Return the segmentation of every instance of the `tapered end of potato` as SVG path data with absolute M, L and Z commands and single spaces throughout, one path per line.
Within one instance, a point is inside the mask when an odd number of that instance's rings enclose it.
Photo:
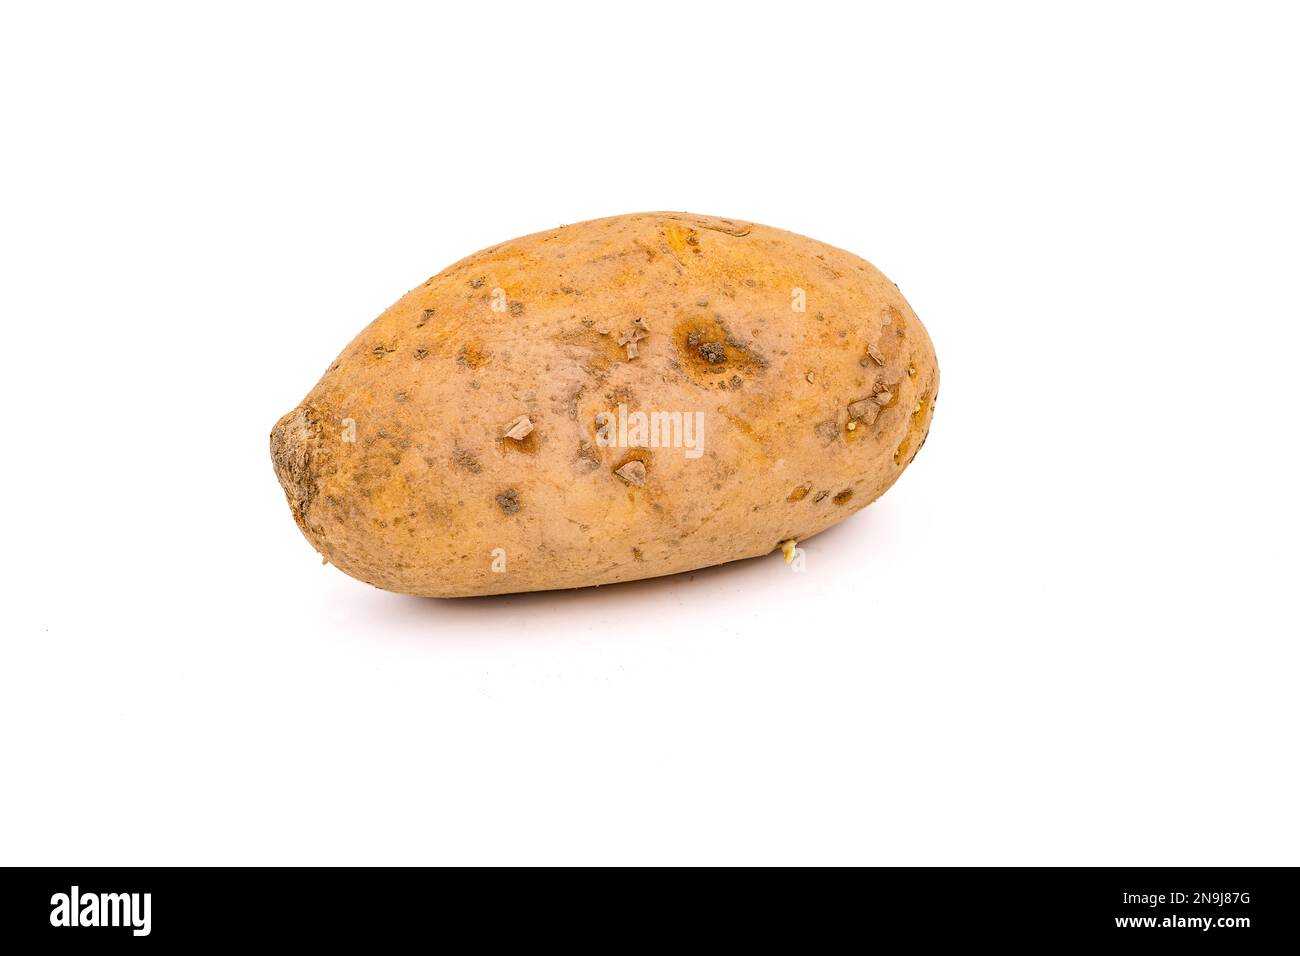
M 320 429 L 307 406 L 301 406 L 279 419 L 270 436 L 270 449 L 275 473 L 283 489 L 295 520 L 305 534 L 309 534 L 305 516 L 317 492 L 317 462 L 320 445 Z

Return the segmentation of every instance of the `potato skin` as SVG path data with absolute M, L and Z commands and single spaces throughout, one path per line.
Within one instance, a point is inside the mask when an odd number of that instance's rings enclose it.
M 313 548 L 344 572 L 383 589 L 425 596 L 452 597 L 598 585 L 664 575 L 770 553 L 787 539 L 805 540 L 869 504 L 892 485 L 926 440 L 940 380 L 930 337 L 897 288 L 872 265 L 847 252 L 789 232 L 740 221 L 685 213 L 632 214 L 579 223 L 505 242 L 462 259 L 407 294 L 357 335 L 298 407 L 278 421 L 271 435 L 272 460 L 295 519 Z M 634 411 L 703 412 L 702 454 L 692 459 L 683 448 L 601 447 L 596 415 L 617 412 L 620 403 Z M 534 428 L 523 438 L 505 437 L 508 426 L 526 414 Z

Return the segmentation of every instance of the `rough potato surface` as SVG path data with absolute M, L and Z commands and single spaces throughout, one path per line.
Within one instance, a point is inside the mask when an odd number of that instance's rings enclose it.
M 769 553 L 791 539 L 803 541 L 871 503 L 892 485 L 926 440 L 940 380 L 927 332 L 897 288 L 866 260 L 806 237 L 748 222 L 683 213 L 641 213 L 590 221 L 503 242 L 454 264 L 406 294 L 351 342 L 299 406 L 279 420 L 270 436 L 273 463 L 296 522 L 315 550 L 346 573 L 383 589 L 426 596 L 453 597 L 606 584 L 670 574 Z M 699 448 L 619 446 L 616 424 L 620 404 L 633 413 L 703 414 Z M 615 416 L 609 433 L 598 433 L 601 413 Z

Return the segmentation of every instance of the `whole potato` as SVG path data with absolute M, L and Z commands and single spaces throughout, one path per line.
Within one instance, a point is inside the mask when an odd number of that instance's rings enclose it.
M 869 263 L 849 253 L 789 232 L 735 220 L 681 213 L 641 213 L 590 221 L 511 240 L 465 258 L 408 293 L 354 338 L 299 406 L 279 420 L 271 435 L 272 459 L 295 520 L 315 550 L 346 573 L 386 590 L 449 597 L 597 585 L 675 573 L 787 549 L 870 504 L 894 483 L 927 438 L 940 377 L 928 333 L 896 287 Z

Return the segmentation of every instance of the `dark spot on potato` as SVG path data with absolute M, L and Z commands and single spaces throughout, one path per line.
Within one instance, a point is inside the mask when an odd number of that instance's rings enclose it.
M 539 433 L 535 430 L 530 432 L 521 439 L 514 439 L 507 437 L 498 437 L 496 441 L 499 448 L 503 451 L 512 451 L 532 456 L 537 454 L 540 446 L 539 441 Z
M 835 419 L 831 419 L 822 422 L 815 426 L 815 432 L 824 444 L 828 444 L 836 439 L 839 434 L 839 425 Z
M 845 489 L 834 496 L 832 500 L 835 505 L 843 505 L 853 498 L 853 491 L 849 489 Z
M 488 363 L 491 358 L 491 353 L 484 349 L 481 342 L 476 340 L 460 347 L 457 356 L 457 362 L 462 368 L 477 369 Z
M 788 496 L 787 501 L 792 502 L 796 502 L 801 500 L 807 496 L 811 489 L 811 483 L 797 487 Z
M 699 354 L 711 365 L 722 363 L 726 361 L 726 354 L 724 344 L 716 343 L 708 343 L 698 346 Z
M 695 315 L 679 319 L 673 331 L 673 340 L 677 350 L 680 365 L 699 384 L 711 384 L 708 380 L 713 376 L 726 374 L 729 378 L 737 373 L 750 377 L 760 374 L 767 366 L 766 360 L 731 333 L 720 318 Z
M 520 504 L 517 492 L 513 488 L 495 496 L 496 502 L 505 514 L 510 515 L 517 513 L 520 509 Z

